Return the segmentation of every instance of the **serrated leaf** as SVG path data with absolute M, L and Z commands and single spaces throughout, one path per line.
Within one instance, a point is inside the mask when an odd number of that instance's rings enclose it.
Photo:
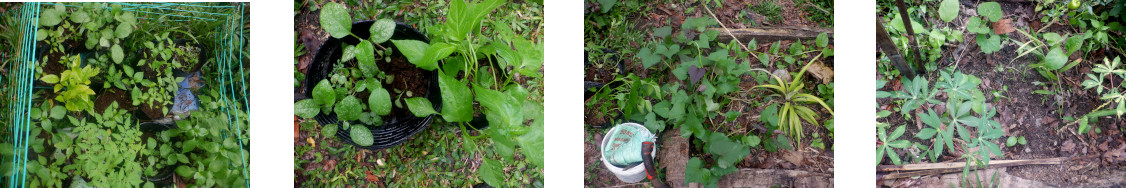
M 334 38 L 342 38 L 351 34 L 350 32 L 352 25 L 352 18 L 345 8 L 341 5 L 334 2 L 330 2 L 321 8 L 319 19 L 322 28 Z

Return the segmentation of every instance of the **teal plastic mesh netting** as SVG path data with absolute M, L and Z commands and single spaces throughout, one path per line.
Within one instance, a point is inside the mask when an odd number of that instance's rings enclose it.
M 249 106 L 248 95 L 249 87 L 248 76 L 249 62 L 246 48 L 249 34 L 247 15 L 248 3 L 191 2 L 174 3 L 128 2 L 111 2 L 107 3 L 95 3 L 101 8 L 132 12 L 137 18 L 137 22 L 155 26 L 176 26 L 205 27 L 212 31 L 205 35 L 191 34 L 189 29 L 175 31 L 198 41 L 209 49 L 203 51 L 210 59 L 203 70 L 213 72 L 208 79 L 215 79 L 207 87 L 219 92 L 219 97 L 212 100 L 220 111 L 216 113 L 225 118 L 227 126 L 218 140 L 225 140 L 228 135 L 237 139 L 238 152 L 222 153 L 232 159 L 226 166 L 231 171 L 239 170 L 243 185 L 221 185 L 238 187 L 249 186 L 249 148 L 247 135 Z M 26 187 L 29 182 L 29 176 L 37 176 L 36 172 L 29 172 L 29 160 L 37 160 L 33 148 L 35 136 L 31 132 L 36 124 L 32 117 L 33 109 L 44 101 L 53 99 L 34 96 L 37 90 L 50 90 L 50 87 L 36 87 L 37 78 L 36 69 L 43 54 L 36 39 L 41 37 L 40 24 L 40 14 L 46 9 L 64 8 L 69 9 L 81 7 L 89 8 L 90 4 L 28 2 L 2 16 L 16 17 L 16 24 L 6 26 L 17 33 L 18 38 L 10 39 L 20 45 L 0 48 L 0 69 L 5 69 L 0 76 L 0 94 L 7 98 L 0 103 L 7 107 L 0 111 L 0 118 L 7 127 L 6 136 L 0 140 L 0 153 L 4 153 L 1 168 L 5 170 L 4 187 Z

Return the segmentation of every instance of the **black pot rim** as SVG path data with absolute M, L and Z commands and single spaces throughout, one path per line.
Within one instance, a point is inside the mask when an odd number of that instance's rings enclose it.
M 377 126 L 368 125 L 357 121 L 348 121 L 352 126 L 366 126 L 372 132 L 374 143 L 369 146 L 362 146 L 353 142 L 350 137 L 350 129 L 339 128 L 336 134 L 338 138 L 350 144 L 367 149 L 381 149 L 395 146 L 416 134 L 427 127 L 435 115 L 430 115 L 423 117 L 415 117 L 409 114 L 408 117 L 385 118 L 384 124 Z M 360 43 L 361 39 L 349 35 L 339 39 L 329 36 L 318 50 L 307 71 L 304 85 L 306 98 L 312 98 L 312 91 L 316 84 L 322 80 L 326 79 L 331 70 L 341 57 L 342 53 L 341 43 L 353 45 Z M 418 40 L 429 43 L 430 39 L 413 27 L 402 22 L 396 22 L 396 28 L 390 39 L 399 40 Z M 426 96 L 436 111 L 441 109 L 441 95 L 438 88 L 438 82 L 437 71 L 427 71 L 423 70 L 426 77 L 430 77 Z M 370 36 L 368 28 L 376 21 L 373 20 L 364 20 L 353 23 L 351 32 L 356 36 L 363 38 Z M 333 113 L 326 114 L 321 112 L 315 118 L 321 125 L 338 124 L 340 122 Z M 389 39 L 380 45 L 395 48 Z M 390 121 L 394 119 L 399 121 Z

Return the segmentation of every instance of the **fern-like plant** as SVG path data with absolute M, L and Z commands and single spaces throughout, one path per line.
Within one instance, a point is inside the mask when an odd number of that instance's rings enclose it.
M 789 135 L 800 143 L 803 136 L 803 130 L 801 126 L 801 119 L 809 123 L 815 125 L 819 125 L 817 120 L 818 116 L 810 107 L 804 106 L 804 104 L 819 104 L 829 111 L 830 115 L 834 114 L 832 108 L 827 105 L 822 99 L 814 95 L 803 92 L 804 85 L 802 79 L 808 67 L 821 56 L 820 54 L 815 57 L 801 69 L 788 84 L 781 78 L 776 75 L 771 75 L 777 83 L 756 86 L 751 89 L 765 88 L 775 93 L 772 95 L 781 98 L 782 107 L 778 109 L 778 120 L 777 124 L 782 131 Z M 764 69 L 752 69 L 759 71 L 770 72 Z

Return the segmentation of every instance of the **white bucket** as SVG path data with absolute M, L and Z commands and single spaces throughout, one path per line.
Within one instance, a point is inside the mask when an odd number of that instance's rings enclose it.
M 644 166 L 640 163 L 624 167 L 620 167 L 612 164 L 608 161 L 604 154 L 600 158 L 606 168 L 615 174 L 619 180 L 629 183 L 635 183 L 640 181 L 646 179 L 646 174 Z M 656 137 L 653 133 L 649 132 L 648 129 L 641 125 L 636 123 L 625 123 L 617 125 L 607 133 L 617 132 L 620 126 L 636 126 L 641 128 L 643 133 Z M 606 147 L 610 140 L 608 135 L 603 137 L 600 150 Z M 656 149 L 656 145 L 652 154 L 655 160 Z

